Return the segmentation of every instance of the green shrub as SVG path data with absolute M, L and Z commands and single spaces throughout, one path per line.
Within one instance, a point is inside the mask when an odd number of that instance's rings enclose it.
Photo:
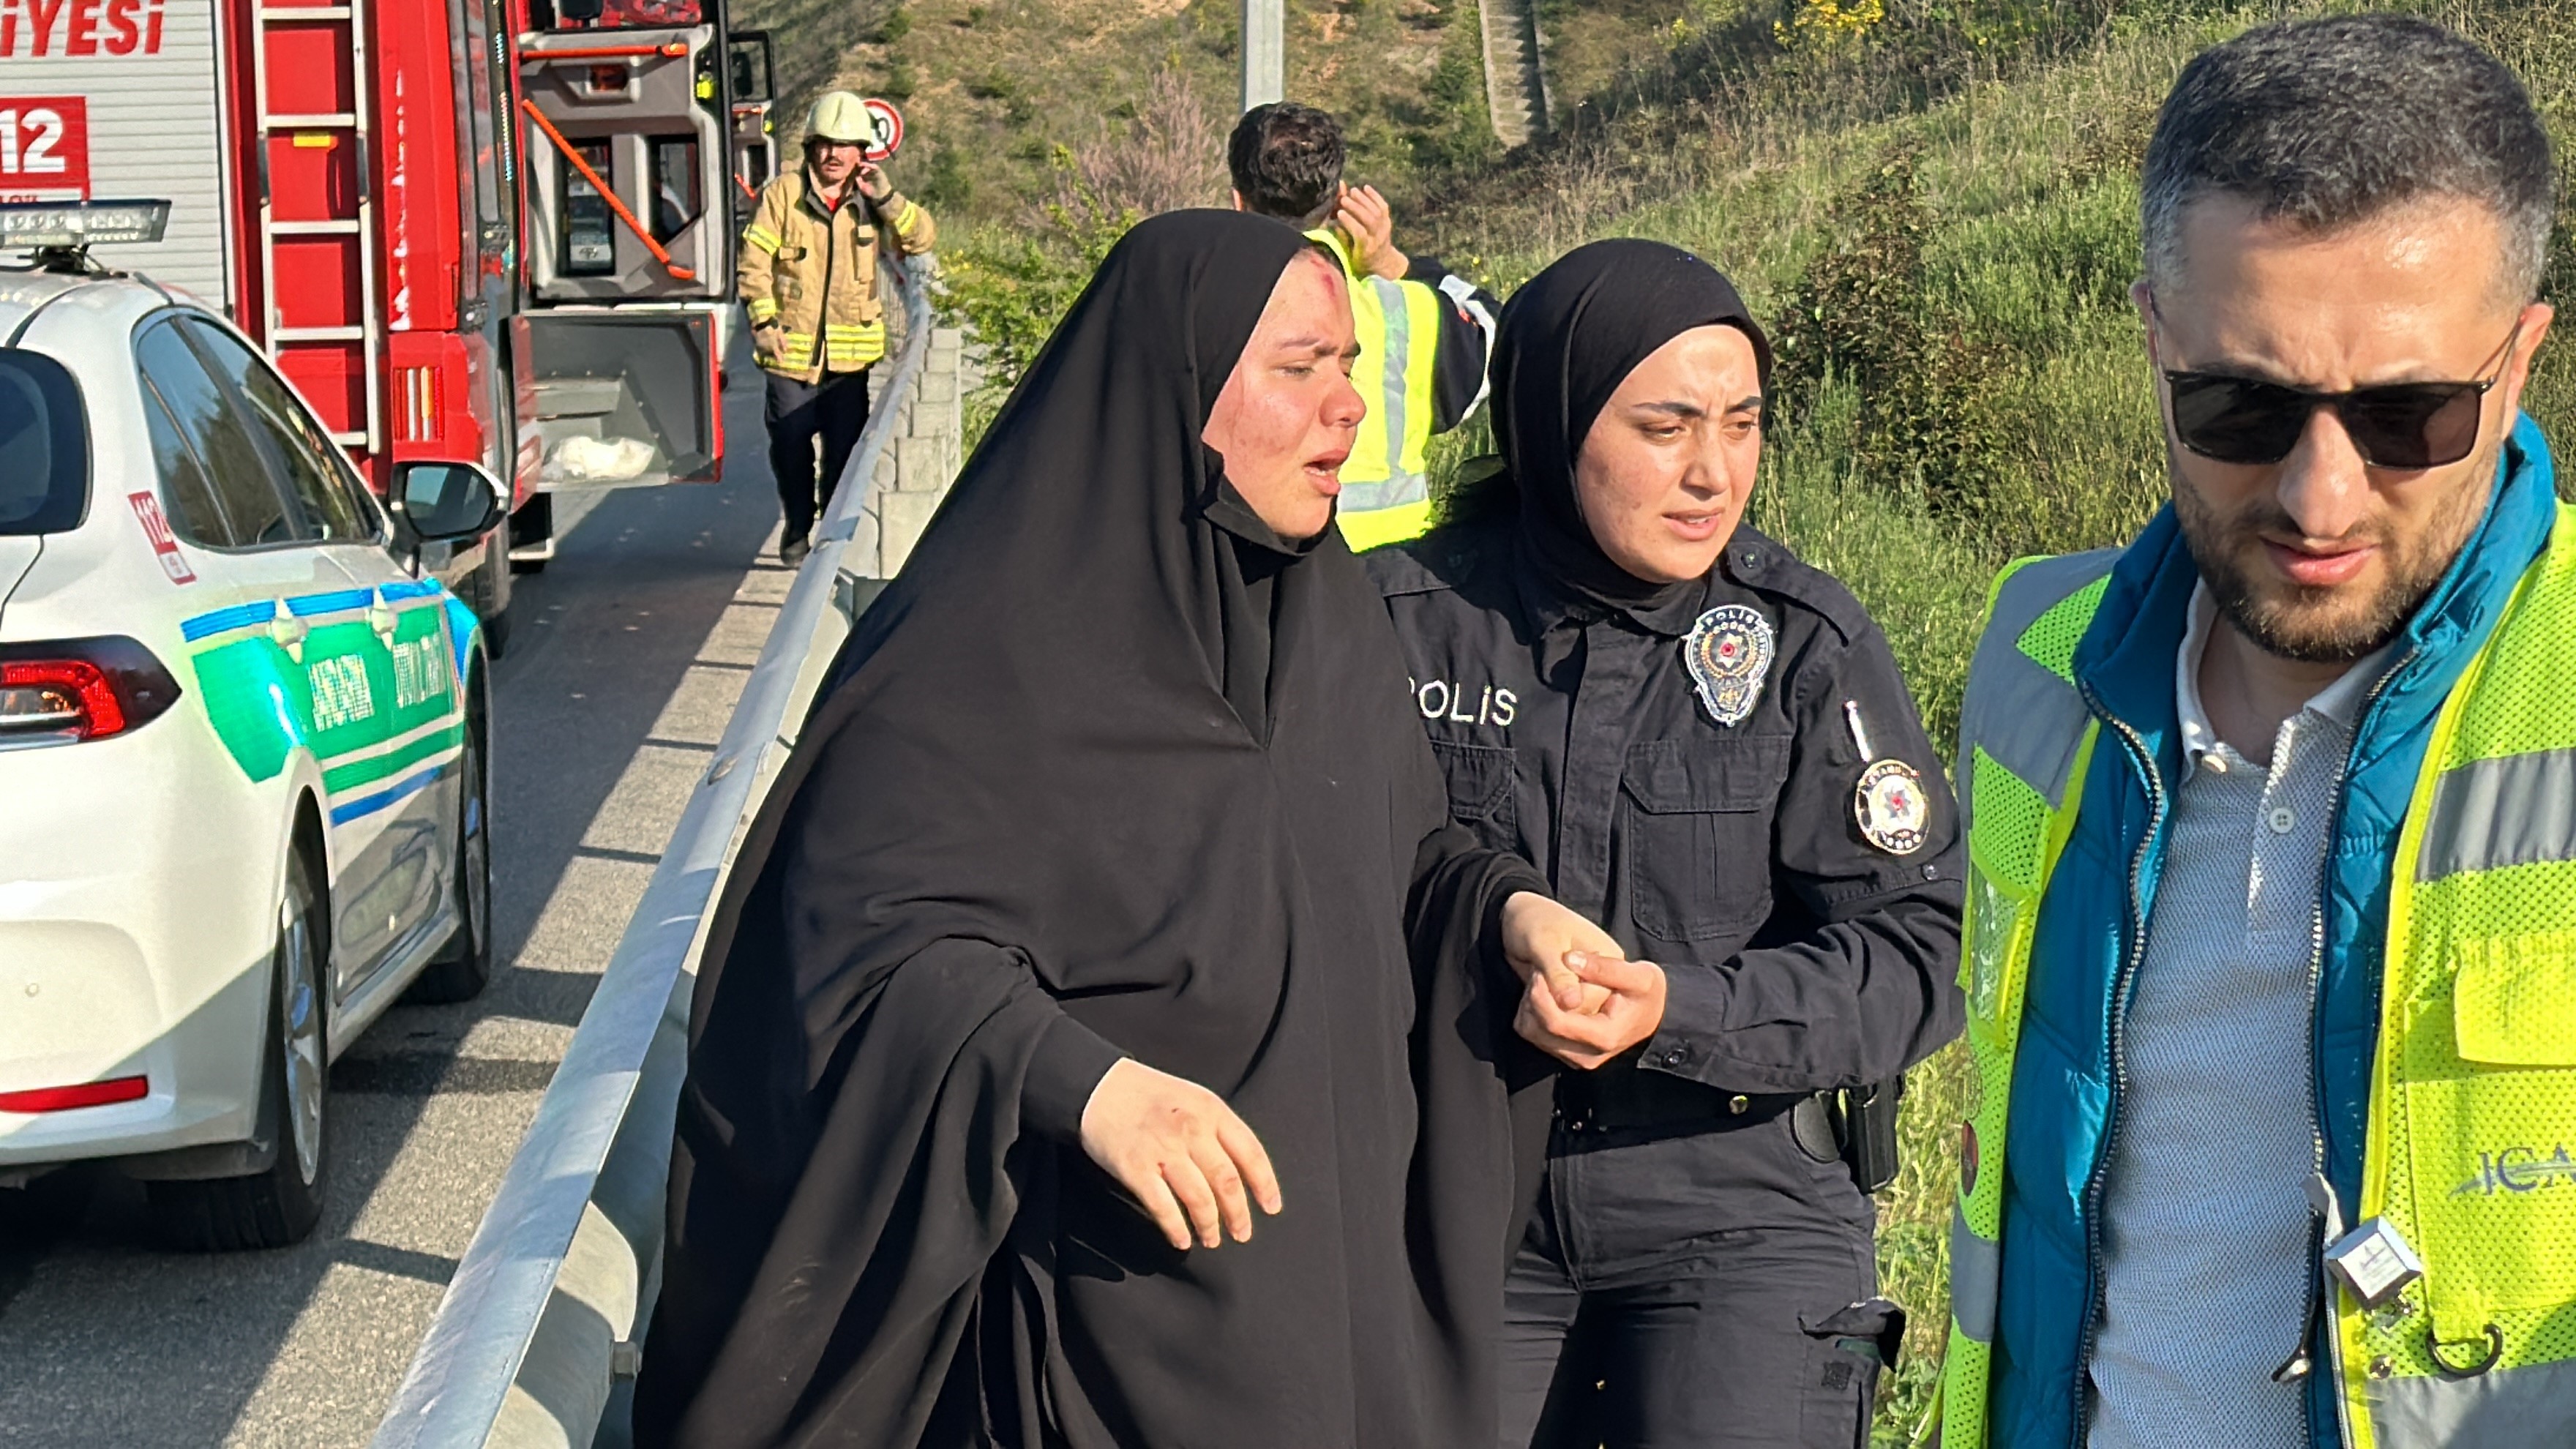
M 955 145 L 942 145 L 934 152 L 922 180 L 913 190 L 913 198 L 937 214 L 962 212 L 974 194 L 974 176 L 967 164 L 963 150 Z
M 1968 511 L 1982 503 L 2006 468 L 2007 430 L 2001 411 L 2009 370 L 2002 353 L 1929 295 L 1923 247 L 1932 222 L 1919 194 L 1919 146 L 1902 142 L 1853 190 L 1835 203 L 1826 222 L 1828 239 L 1797 284 L 1778 322 L 1779 380 L 1789 410 L 1811 409 L 1817 392 L 1829 381 L 1841 380 L 1858 391 L 1848 446 L 1859 477 L 1882 486 L 1917 490 L 1937 508 Z
M 980 396 L 968 400 L 965 448 L 972 452 L 999 401 L 1016 384 L 1117 241 L 1138 218 L 1130 211 L 1108 206 L 1079 174 L 1070 152 L 1058 147 L 1052 161 L 1065 198 L 1042 208 L 1043 226 L 1035 229 L 982 228 L 953 243 L 943 254 L 944 290 L 940 306 L 945 320 L 968 330 L 981 357 L 985 377 Z

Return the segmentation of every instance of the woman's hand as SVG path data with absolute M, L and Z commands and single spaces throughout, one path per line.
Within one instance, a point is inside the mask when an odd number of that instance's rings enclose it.
M 1280 1188 L 1265 1150 L 1251 1130 L 1220 1097 L 1202 1086 L 1123 1058 L 1102 1077 L 1084 1108 L 1079 1136 L 1086 1153 L 1134 1197 L 1177 1250 L 1188 1250 L 1194 1228 L 1200 1243 L 1212 1250 L 1221 1244 L 1220 1226 L 1238 1242 L 1248 1241 L 1254 1227 L 1248 1197 L 1271 1216 L 1281 1212 Z
M 1533 975 L 1515 1018 L 1515 1030 L 1527 1041 L 1572 1066 L 1591 1071 L 1657 1032 L 1666 1004 L 1666 977 L 1657 964 L 1578 952 L 1567 953 L 1565 967 L 1593 996 L 1571 1009 L 1545 979 Z
M 1524 982 L 1543 976 L 1563 1010 L 1590 1013 L 1606 1000 L 1608 993 L 1583 981 L 1566 962 L 1570 953 L 1617 958 L 1624 954 L 1615 941 L 1597 925 L 1554 900 L 1534 892 L 1521 891 L 1507 898 L 1500 919 L 1505 960 Z

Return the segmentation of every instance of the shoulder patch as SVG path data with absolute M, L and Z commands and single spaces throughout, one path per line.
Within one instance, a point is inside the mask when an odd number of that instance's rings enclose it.
M 1747 525 L 1740 526 L 1727 546 L 1721 565 L 1728 577 L 1742 585 L 1795 606 L 1824 620 L 1846 644 L 1876 627 L 1867 610 L 1840 580 L 1802 561 L 1791 549 Z
M 1384 598 L 1456 589 L 1481 569 L 1490 552 L 1475 525 L 1437 527 L 1424 535 L 1395 544 L 1371 549 L 1357 556 Z

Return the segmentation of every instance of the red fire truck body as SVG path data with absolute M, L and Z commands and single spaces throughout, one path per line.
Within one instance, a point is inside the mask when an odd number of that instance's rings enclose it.
M 493 621 L 507 605 L 511 554 L 524 570 L 552 555 L 550 487 L 714 480 L 723 454 L 719 392 L 735 221 L 733 82 L 766 70 L 726 54 L 720 0 L 608 0 L 556 0 L 0 0 L 0 201 L 170 199 L 162 241 L 94 248 L 101 264 L 143 271 L 219 307 L 267 349 L 379 490 L 399 460 L 478 463 L 513 490 L 511 536 L 462 549 L 438 571 Z

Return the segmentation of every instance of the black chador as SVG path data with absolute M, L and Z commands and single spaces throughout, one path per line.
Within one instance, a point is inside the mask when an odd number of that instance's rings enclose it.
M 1515 1167 L 1534 1184 L 1545 1091 L 1507 1094 L 1526 1051 L 1508 1031 L 1518 991 L 1487 944 L 1504 897 L 1544 879 L 1453 825 L 1382 606 L 1335 530 L 1306 545 L 1279 540 L 1229 486 L 1199 434 L 1299 237 L 1282 225 L 1229 213 L 1183 212 L 1146 221 L 1120 243 L 1014 394 L 902 575 L 864 617 L 745 846 L 711 935 L 695 997 L 674 1157 L 667 1270 L 637 1392 L 638 1440 L 674 1445 L 1061 1445 L 1073 1449 L 1401 1449 L 1492 1442 L 1501 1279 L 1515 1230 Z M 1175 1252 L 1078 1145 L 1088 1092 L 1121 1054 L 1212 1088 L 1262 1137 L 1286 1204 L 1243 1245 Z

